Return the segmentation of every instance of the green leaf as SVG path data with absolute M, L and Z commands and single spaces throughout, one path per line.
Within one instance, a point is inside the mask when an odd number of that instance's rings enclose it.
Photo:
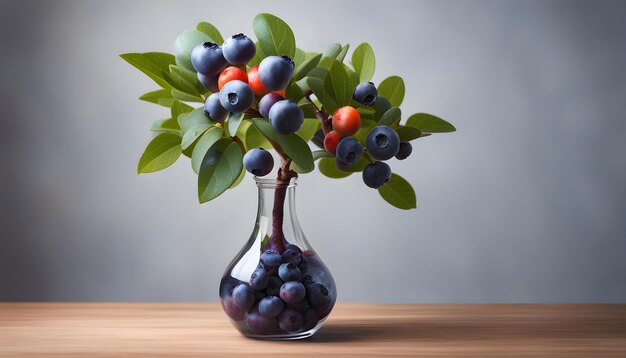
M 211 41 L 220 45 L 223 44 L 224 40 L 219 31 L 215 26 L 207 22 L 200 22 L 197 26 L 197 30 L 207 35 L 211 40 Z
M 316 161 L 323 158 L 335 158 L 335 156 L 334 156 L 326 151 L 327 150 L 318 150 L 312 152 L 313 160 Z
M 361 122 L 361 127 L 353 137 L 359 141 L 362 145 L 365 145 L 365 140 L 367 136 L 373 127 L 375 127 L 378 123 L 372 120 L 362 119 Z
M 171 118 L 175 120 L 179 123 L 179 127 L 180 127 L 181 121 L 179 117 L 182 114 L 188 113 L 192 111 L 193 111 L 194 108 L 178 100 L 174 100 L 171 107 Z
M 256 47 L 256 51 L 255 56 L 247 65 L 251 68 L 259 65 L 262 60 L 268 56 L 263 53 L 263 52 L 260 46 L 258 41 L 255 43 Z
M 416 128 L 426 133 L 438 133 L 453 132 L 457 130 L 453 125 L 446 121 L 436 116 L 425 113 L 418 113 L 411 116 L 407 121 L 406 125 Z
M 296 48 L 295 56 L 293 58 L 294 64 L 295 62 L 296 67 L 300 64 L 304 62 L 306 59 L 306 53 L 302 50 L 298 48 Z
M 335 111 L 330 109 L 334 108 L 340 108 L 335 101 L 331 96 L 327 94 L 324 85 L 324 81 L 316 78 L 308 77 L 307 79 L 307 83 L 309 87 L 313 92 L 317 98 L 322 104 L 324 108 L 331 113 Z
M 411 141 L 420 137 L 422 133 L 420 130 L 410 126 L 400 126 L 394 129 L 396 130 L 396 131 L 399 136 L 401 142 L 402 141 Z
M 380 120 L 385 113 L 392 107 L 388 99 L 384 97 L 379 95 L 376 100 L 376 101 L 373 106 L 374 110 L 375 110 L 374 115 L 374 119 L 378 121 L 379 120 Z
M 385 125 L 394 127 L 398 125 L 401 119 L 401 112 L 400 108 L 396 107 L 393 107 L 386 111 L 379 121 L 380 126 L 381 125 Z
M 175 60 L 174 56 L 170 54 L 157 52 L 149 52 L 147 53 L 129 53 L 120 55 L 120 57 L 155 81 L 159 85 L 165 89 L 171 89 L 169 74 L 169 65 L 174 64 Z
M 321 122 L 316 118 L 304 118 L 304 121 L 300 129 L 295 133 L 299 136 L 307 143 L 312 138 L 319 127 Z
M 392 107 L 396 107 L 400 106 L 404 98 L 405 92 L 405 86 L 404 82 L 402 78 L 398 76 L 392 76 L 387 78 L 380 83 L 378 87 L 378 94 L 388 99 Z
M 197 174 L 200 172 L 201 165 L 204 158 L 209 149 L 220 139 L 221 139 L 224 133 L 222 128 L 214 126 L 208 129 L 200 138 L 197 142 L 193 150 L 191 158 L 191 162 L 193 171 Z
M 322 174 L 330 178 L 336 179 L 343 178 L 351 175 L 352 173 L 343 171 L 337 168 L 336 163 L 336 158 L 322 158 L 318 164 L 318 168 Z
M 181 123 L 181 127 L 183 135 L 189 130 L 194 127 L 198 125 L 205 125 L 210 126 L 216 123 L 209 119 L 209 118 L 204 112 L 204 107 L 199 107 L 192 111 L 182 119 Z
M 324 84 L 325 98 L 323 102 L 328 112 L 332 113 L 341 107 L 350 104 L 354 90 L 357 83 L 353 83 L 350 77 L 347 73 L 342 63 L 335 60 L 324 80 Z M 335 102 L 336 106 L 327 106 L 326 97 L 330 97 Z
M 266 136 L 271 141 L 278 144 L 288 157 L 292 159 L 297 165 L 308 172 L 312 171 L 314 169 L 314 165 L 311 151 L 306 142 L 296 134 L 284 135 L 280 134 L 273 129 L 269 122 L 263 119 L 256 118 L 251 120 L 252 122 L 262 134 Z
M 352 64 L 356 72 L 359 76 L 360 82 L 367 82 L 371 80 L 374 74 L 375 70 L 375 56 L 372 47 L 367 43 L 362 43 L 355 49 L 352 55 Z
M 261 13 L 254 18 L 253 23 L 253 29 L 262 50 L 267 56 L 274 55 L 278 56 L 285 55 L 294 58 L 296 50 L 295 38 L 292 30 L 283 20 L 273 15 L 265 13 Z
M 267 150 L 271 150 L 273 148 L 271 144 L 263 134 L 248 120 L 244 120 L 242 124 L 241 124 L 237 133 L 237 137 L 241 138 L 247 151 L 248 151 L 254 148 L 263 148 Z
M 186 149 L 192 145 L 207 129 L 212 126 L 209 124 L 197 124 L 190 128 L 184 133 L 181 144 L 182 149 Z
M 292 82 L 288 86 L 286 90 L 285 98 L 293 101 L 297 103 L 298 102 L 303 98 L 304 98 L 304 94 L 302 90 L 296 83 Z
M 407 210 L 416 208 L 416 195 L 411 185 L 402 177 L 394 173 L 388 182 L 378 189 L 379 193 L 387 202 L 396 207 L 402 209 Z
M 319 67 L 325 69 L 330 69 L 334 61 L 340 53 L 342 49 L 341 44 L 337 43 L 333 43 L 326 48 L 322 54 L 322 58 L 320 62 Z
M 161 170 L 170 166 L 178 159 L 182 152 L 181 143 L 181 137 L 178 135 L 170 133 L 161 133 L 150 142 L 142 155 L 139 161 L 137 170 L 139 174 L 144 173 L 149 173 Z
M 155 121 L 151 127 L 152 132 L 153 131 L 162 132 L 169 132 L 173 133 L 180 134 L 181 130 L 179 125 L 177 121 L 172 118 L 167 118 L 169 119 L 164 119 L 156 121 Z
M 185 89 L 176 87 L 175 88 L 187 93 L 199 96 L 207 92 L 207 89 L 199 81 L 197 77 L 197 73 L 175 65 L 170 65 L 170 69 L 171 77 L 179 82 L 183 82 L 182 86 L 189 89 L 189 91 L 185 91 Z
M 235 181 L 228 189 L 230 189 L 234 188 L 240 184 L 243 180 L 245 176 L 246 172 L 245 168 L 242 168 L 241 172 L 239 176 Z
M 347 53 L 349 48 L 349 44 L 347 44 L 342 47 L 340 52 L 339 53 L 336 57 L 337 60 L 341 62 L 343 62 Z
M 158 104 L 163 106 L 170 107 L 173 99 L 169 90 L 163 89 L 158 90 L 154 91 L 142 95 L 139 99 L 147 102 Z M 170 101 L 164 101 L 168 99 Z
M 212 42 L 210 37 L 204 33 L 194 29 L 190 29 L 182 32 L 176 39 L 174 45 L 176 56 L 176 64 L 185 68 L 191 71 L 195 71 L 195 70 L 191 62 L 191 53 L 197 45 L 207 42 Z
M 293 81 L 297 81 L 305 77 L 311 70 L 317 66 L 322 56 L 323 55 L 319 54 L 311 58 L 296 66 L 293 76 Z
M 216 198 L 233 185 L 239 176 L 243 167 L 242 161 L 243 155 L 240 146 L 236 143 L 229 140 L 220 142 L 220 147 L 216 149 L 219 151 L 216 160 L 205 167 L 201 167 L 198 179 L 198 194 L 200 203 L 207 202 Z
M 357 86 L 360 81 L 359 82 L 359 77 L 357 73 L 349 66 L 347 64 L 343 64 L 346 72 L 350 78 L 355 87 Z M 359 106 L 362 105 L 357 103 L 358 107 Z
M 185 102 L 193 102 L 204 103 L 203 99 L 197 96 L 191 95 L 189 94 L 173 88 L 171 92 L 173 97 L 177 100 Z
M 227 122 L 228 128 L 228 132 L 231 136 L 235 136 L 240 125 L 244 117 L 244 113 L 230 113 Z

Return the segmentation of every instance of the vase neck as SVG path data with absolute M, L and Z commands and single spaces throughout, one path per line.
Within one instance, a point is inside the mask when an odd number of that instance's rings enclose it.
M 260 179 L 256 178 L 258 190 L 258 201 L 257 224 L 261 226 L 261 230 L 266 232 L 267 238 L 264 249 L 273 250 L 277 251 L 281 253 L 285 250 L 285 246 L 300 230 L 299 225 L 295 211 L 295 192 L 297 183 L 295 177 L 287 183 L 274 180 Z

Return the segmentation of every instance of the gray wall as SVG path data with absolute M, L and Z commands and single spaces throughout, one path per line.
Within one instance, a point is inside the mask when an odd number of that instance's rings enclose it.
M 298 200 L 300 220 L 311 242 L 336 275 L 342 301 L 415 302 L 626 302 L 626 28 L 624 3 L 557 1 L 476 1 L 388 2 L 284 1 L 196 2 L 1 1 L 0 115 L 0 300 L 214 300 L 221 271 L 246 240 L 253 226 L 256 187 L 249 176 L 241 186 L 208 205 L 197 205 L 195 177 L 185 159 L 160 174 L 136 176 L 136 161 L 150 137 L 149 123 L 167 115 L 167 110 L 135 99 L 156 86 L 116 56 L 123 52 L 171 51 L 176 34 L 202 20 L 213 22 L 226 35 L 238 32 L 252 34 L 251 20 L 260 11 L 276 13 L 292 25 L 300 48 L 319 51 L 331 42 L 372 43 L 377 55 L 375 82 L 395 73 L 404 77 L 408 85 L 403 113 L 432 112 L 455 123 L 459 132 L 417 141 L 412 159 L 391 164 L 416 187 L 419 208 L 405 213 L 384 204 L 375 192 L 364 187 L 358 175 L 337 182 L 315 173 L 301 177 Z

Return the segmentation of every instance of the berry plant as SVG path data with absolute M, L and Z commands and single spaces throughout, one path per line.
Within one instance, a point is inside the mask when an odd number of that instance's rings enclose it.
M 161 170 L 173 164 L 183 154 L 191 159 L 191 167 L 198 176 L 198 195 L 201 203 L 212 200 L 240 183 L 247 171 L 256 176 L 265 176 L 273 170 L 274 160 L 269 150 L 274 150 L 280 159 L 277 177 L 278 183 L 288 183 L 291 178 L 313 171 L 317 160 L 320 173 L 331 178 L 342 178 L 361 171 L 364 185 L 378 190 L 384 200 L 401 209 L 416 208 L 415 193 L 410 184 L 398 174 L 393 173 L 386 161 L 391 159 L 404 160 L 412 153 L 412 141 L 436 133 L 455 131 L 451 124 L 435 116 L 424 113 L 413 114 L 402 124 L 400 106 L 404 98 L 405 86 L 401 77 L 391 75 L 376 85 L 371 81 L 375 68 L 375 54 L 367 42 L 356 47 L 347 62 L 348 45 L 332 44 L 321 53 L 304 51 L 297 47 L 293 32 L 285 22 L 271 14 L 259 14 L 254 18 L 253 27 L 256 40 L 240 33 L 225 39 L 213 25 L 202 21 L 196 28 L 182 32 L 175 42 L 175 55 L 157 52 L 122 54 L 122 58 L 152 79 L 161 88 L 145 94 L 139 99 L 170 108 L 170 117 L 155 122 L 150 129 L 157 133 L 139 160 L 138 173 L 148 173 Z M 282 310 L 280 300 L 266 299 L 258 306 L 261 313 L 271 315 Z M 297 285 L 278 292 L 287 304 L 303 292 Z M 285 264 L 278 272 L 281 277 L 297 275 L 292 266 Z M 234 297 L 244 297 L 241 306 L 248 306 L 249 292 L 237 292 Z M 283 205 L 284 192 L 277 189 L 276 196 L 278 205 Z M 266 277 L 256 277 L 256 282 L 267 286 Z M 308 141 L 320 149 L 312 151 Z

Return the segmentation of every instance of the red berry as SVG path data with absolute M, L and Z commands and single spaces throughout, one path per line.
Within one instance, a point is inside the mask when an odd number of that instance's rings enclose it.
M 225 84 L 231 81 L 235 80 L 239 80 L 248 83 L 248 77 L 247 73 L 243 70 L 239 68 L 234 66 L 230 66 L 223 70 L 219 76 L 218 81 L 218 87 L 220 91 Z
M 345 137 L 354 135 L 358 131 L 360 127 L 360 116 L 357 110 L 350 106 L 345 106 L 335 111 L 332 117 L 332 121 L 333 129 L 341 134 L 341 136 Z
M 247 76 L 248 76 L 248 82 L 253 91 L 256 96 L 263 96 L 271 91 L 265 87 L 262 83 L 258 74 L 258 65 L 249 69 Z
M 326 136 L 324 140 L 324 146 L 327 152 L 328 152 L 334 155 L 336 154 L 336 149 L 341 139 L 341 135 L 336 131 L 335 132 L 334 130 L 329 132 Z

